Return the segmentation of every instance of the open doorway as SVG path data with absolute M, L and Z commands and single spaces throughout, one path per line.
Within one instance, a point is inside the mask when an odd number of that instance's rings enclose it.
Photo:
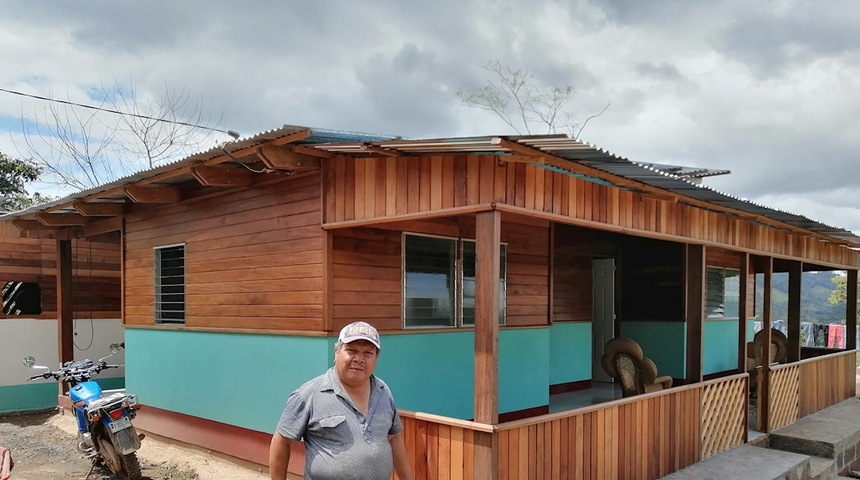
M 613 378 L 604 371 L 601 364 L 601 359 L 606 343 L 615 336 L 615 258 L 594 258 L 592 262 L 592 298 L 593 302 L 592 335 L 592 382 L 613 382 Z

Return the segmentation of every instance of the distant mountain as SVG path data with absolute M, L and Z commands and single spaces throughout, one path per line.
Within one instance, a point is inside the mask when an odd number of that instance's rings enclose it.
M 831 279 L 840 274 L 832 272 L 803 272 L 801 282 L 801 321 L 826 324 L 833 323 L 844 323 L 846 307 L 844 302 L 837 304 L 830 304 L 828 300 L 831 292 L 835 290 L 835 285 Z M 775 273 L 773 277 L 772 308 L 772 320 L 787 319 L 788 285 L 788 273 Z M 763 275 L 759 274 L 756 278 L 756 302 L 755 312 L 760 315 L 763 302 Z

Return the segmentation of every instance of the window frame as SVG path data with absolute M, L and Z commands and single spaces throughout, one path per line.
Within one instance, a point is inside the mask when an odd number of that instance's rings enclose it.
M 187 323 L 187 251 L 185 243 L 175 243 L 177 244 L 161 245 L 153 248 L 154 256 L 154 320 L 157 325 L 176 325 L 181 326 Z M 178 293 L 166 293 L 162 291 L 162 279 L 166 277 L 162 276 L 163 262 L 167 260 L 162 258 L 162 252 L 166 250 L 181 248 L 182 250 L 181 280 L 182 278 L 181 301 L 181 310 L 182 314 L 181 319 L 172 318 L 168 318 L 163 315 L 170 310 L 166 310 L 161 306 L 166 303 L 162 296 L 169 295 L 178 295 Z
M 401 232 L 401 327 L 405 330 L 438 329 L 440 330 L 474 328 L 474 324 L 463 324 L 464 296 L 464 243 L 477 243 L 474 239 L 432 234 L 408 232 Z M 454 273 L 454 299 L 452 307 L 453 319 L 453 325 L 434 325 L 430 326 L 414 325 L 409 325 L 407 314 L 407 241 L 409 236 L 439 239 L 453 242 L 455 255 L 453 267 Z M 505 326 L 507 319 L 507 268 L 508 246 L 507 242 L 501 242 L 503 265 L 500 265 L 500 295 L 499 326 Z
M 739 268 L 734 268 L 711 265 L 707 265 L 705 271 L 704 314 L 704 320 L 709 321 L 734 320 L 739 320 L 740 306 L 739 304 L 741 296 L 740 287 L 740 278 L 741 272 Z M 709 287 L 708 274 L 714 271 L 719 271 L 721 278 L 721 286 L 719 294 L 723 311 L 721 315 L 716 315 L 709 312 L 709 305 L 712 293 Z M 727 278 L 736 278 L 738 283 L 737 288 L 737 299 L 738 307 L 735 311 L 735 316 L 727 316 L 727 295 L 726 282 Z M 726 272 L 734 272 L 735 274 L 730 276 L 726 275 Z

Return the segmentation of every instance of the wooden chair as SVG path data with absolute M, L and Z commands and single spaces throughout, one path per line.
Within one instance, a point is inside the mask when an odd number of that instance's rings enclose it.
M 759 369 L 763 364 L 765 331 L 761 330 L 755 334 L 753 341 L 747 343 L 747 360 L 746 364 L 747 370 L 750 376 L 750 390 L 751 394 L 755 394 L 757 387 L 757 382 Z M 787 357 L 787 336 L 781 331 L 772 327 L 771 332 L 771 337 L 770 364 L 784 362 Z
M 668 376 L 657 376 L 657 368 L 653 361 L 645 357 L 640 346 L 630 338 L 614 338 L 607 343 L 601 361 L 603 367 L 606 372 L 621 384 L 623 397 L 625 397 L 667 389 L 672 386 L 672 378 Z

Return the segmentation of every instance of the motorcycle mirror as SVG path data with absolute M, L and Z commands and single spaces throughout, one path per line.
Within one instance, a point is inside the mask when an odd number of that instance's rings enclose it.
M 23 365 L 27 367 L 33 367 L 35 364 L 35 358 L 31 356 L 27 356 L 22 359 L 22 361 Z
M 119 343 L 113 342 L 115 343 L 111 343 L 109 348 L 111 353 L 113 354 L 117 353 L 121 350 L 121 346 Z

